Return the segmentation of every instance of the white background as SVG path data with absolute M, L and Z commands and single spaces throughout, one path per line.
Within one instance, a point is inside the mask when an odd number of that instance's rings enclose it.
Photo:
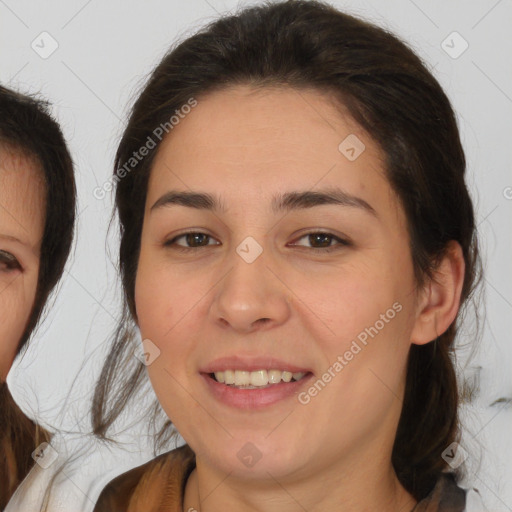
M 119 287 L 114 263 L 117 257 L 117 233 L 115 225 L 109 237 L 107 229 L 112 209 L 111 195 L 100 201 L 93 196 L 94 188 L 104 183 L 112 173 L 113 156 L 126 119 L 127 109 L 148 72 L 154 67 L 172 42 L 187 36 L 222 13 L 235 9 L 238 2 L 213 0 L 167 1 L 99 0 L 47 1 L 0 0 L 0 82 L 25 92 L 40 92 L 51 100 L 74 157 L 79 198 L 78 238 L 58 295 L 44 323 L 36 333 L 25 356 L 16 362 L 8 378 L 12 393 L 26 412 L 51 429 L 77 430 L 77 422 L 86 429 L 88 400 L 119 311 Z M 463 342 L 479 349 L 466 365 L 468 350 L 461 352 L 459 364 L 466 377 L 479 376 L 480 392 L 468 410 L 464 447 L 468 455 L 469 479 L 493 505 L 492 511 L 512 511 L 512 277 L 512 187 L 511 159 L 512 93 L 511 75 L 512 49 L 512 2 L 508 0 L 438 0 L 429 2 L 417 0 L 330 1 L 335 6 L 373 21 L 403 37 L 424 59 L 447 92 L 457 113 L 468 162 L 468 181 L 475 204 L 486 275 L 480 313 L 485 320 L 477 346 L 472 322 L 468 322 Z M 442 41 L 460 51 L 465 42 L 452 34 L 456 30 L 470 46 L 456 59 L 442 49 Z M 31 46 L 33 41 L 49 50 L 56 40 L 57 50 L 44 60 Z M 80 369 L 80 373 L 70 393 L 71 386 Z M 259 2 L 240 2 L 241 6 Z M 140 454 L 146 460 L 151 454 Z

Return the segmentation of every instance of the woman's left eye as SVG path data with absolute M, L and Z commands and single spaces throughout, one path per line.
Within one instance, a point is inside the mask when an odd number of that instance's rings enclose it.
M 10 253 L 6 251 L 0 250 L 0 272 L 10 272 L 16 270 L 21 270 L 21 266 L 15 256 Z
M 172 247 L 182 251 L 192 251 L 210 245 L 219 245 L 219 243 L 210 244 L 210 241 L 214 240 L 211 236 L 200 232 L 188 232 L 180 235 L 163 243 L 164 247 Z M 325 232 L 311 232 L 303 235 L 298 240 L 305 238 L 312 244 L 318 244 L 318 247 L 309 247 L 315 251 L 327 252 L 351 245 L 349 241 L 341 238 L 331 233 Z M 184 239 L 187 246 L 177 243 L 179 239 Z M 337 241 L 336 245 L 332 245 L 332 241 Z M 301 244 L 291 244 L 294 245 L 303 245 Z
M 310 243 L 315 244 L 319 244 L 319 247 L 310 247 L 315 251 L 328 252 L 339 249 L 343 247 L 351 246 L 351 242 L 345 239 L 343 239 L 331 233 L 325 232 L 311 232 L 305 234 L 297 240 L 299 240 L 306 237 Z M 332 240 L 338 243 L 335 245 L 331 245 Z

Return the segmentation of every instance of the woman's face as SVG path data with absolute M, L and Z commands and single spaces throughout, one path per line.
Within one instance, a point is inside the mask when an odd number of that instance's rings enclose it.
M 38 278 L 40 251 L 45 219 L 44 204 L 44 185 L 41 179 L 41 173 L 31 160 L 15 151 L 0 148 L 0 341 L 0 380 L 4 381 L 12 364 L 18 346 L 33 306 Z
M 267 478 L 269 474 L 283 482 L 351 462 L 353 466 L 389 461 L 402 403 L 407 357 L 416 320 L 418 303 L 405 216 L 397 198 L 384 175 L 382 153 L 366 133 L 319 92 L 286 88 L 258 91 L 240 86 L 208 95 L 176 126 L 157 153 L 149 183 L 136 284 L 136 309 L 148 359 L 149 376 L 162 407 L 203 464 L 226 474 Z M 257 389 L 239 389 L 225 384 L 232 378 L 241 385 L 250 381 Z M 178 196 L 179 194 L 208 194 L 208 198 Z

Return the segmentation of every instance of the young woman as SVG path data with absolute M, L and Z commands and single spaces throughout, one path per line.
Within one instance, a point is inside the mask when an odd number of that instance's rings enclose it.
M 59 126 L 50 114 L 48 104 L 0 86 L 0 393 L 0 510 L 4 509 L 11 496 L 34 462 L 31 454 L 41 442 L 49 440 L 49 434 L 24 415 L 14 402 L 5 381 L 14 359 L 26 345 L 41 317 L 45 303 L 61 276 L 71 247 L 74 226 L 76 193 L 72 161 Z
M 129 399 L 144 381 L 146 367 L 159 403 L 169 419 L 156 440 L 165 440 L 175 428 L 187 443 L 115 479 L 103 490 L 94 511 L 290 511 L 294 510 L 469 511 L 476 492 L 459 487 L 462 466 L 457 458 L 458 425 L 458 392 L 452 357 L 461 307 L 468 300 L 477 281 L 479 264 L 473 208 L 465 182 L 465 159 L 453 110 L 443 90 L 417 56 L 394 35 L 322 3 L 309 0 L 262 4 L 222 18 L 173 48 L 156 68 L 134 106 L 115 159 L 116 204 L 121 226 L 120 268 L 128 309 L 96 390 L 93 421 L 96 434 L 102 438 L 125 407 L 138 407 Z M 144 366 L 132 356 L 137 328 L 143 341 Z

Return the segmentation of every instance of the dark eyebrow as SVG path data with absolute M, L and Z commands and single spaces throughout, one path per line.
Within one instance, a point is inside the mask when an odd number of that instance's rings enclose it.
M 21 245 L 30 245 L 26 242 L 23 242 L 23 241 L 13 236 L 9 235 L 5 235 L 0 233 L 0 238 L 18 243 Z
M 271 203 L 272 211 L 276 214 L 280 212 L 301 209 L 311 208 L 317 206 L 331 204 L 359 208 L 369 213 L 378 218 L 377 212 L 370 204 L 361 198 L 350 194 L 338 188 L 328 188 L 323 190 L 311 191 L 299 191 L 289 192 L 275 196 Z M 220 199 L 210 194 L 184 191 L 169 191 L 159 198 L 153 205 L 150 210 L 152 211 L 173 205 L 179 205 L 192 208 L 216 211 L 226 211 Z
M 0 233 L 0 239 L 11 241 L 17 244 L 26 248 L 31 252 L 38 257 L 39 257 L 39 250 L 37 246 L 38 245 L 34 246 L 27 240 L 23 240 L 22 238 L 18 238 L 14 236 Z

